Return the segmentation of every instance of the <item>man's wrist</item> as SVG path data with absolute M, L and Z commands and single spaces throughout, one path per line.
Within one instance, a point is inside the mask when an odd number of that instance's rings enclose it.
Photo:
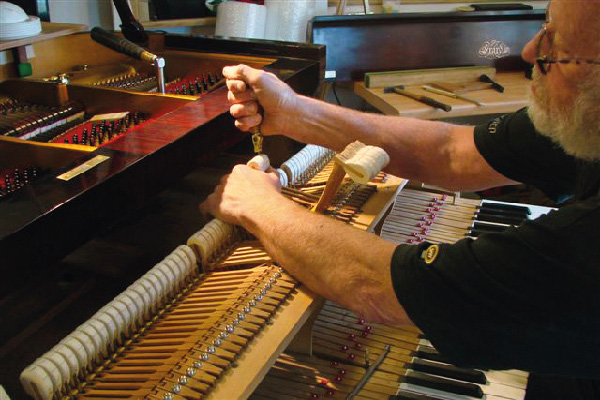
M 256 236 L 260 236 L 270 230 L 277 230 L 280 218 L 287 218 L 290 211 L 290 206 L 296 206 L 293 202 L 282 195 L 278 192 L 272 192 L 253 200 L 248 206 L 244 208 L 244 212 L 240 217 L 240 224 L 248 231 Z

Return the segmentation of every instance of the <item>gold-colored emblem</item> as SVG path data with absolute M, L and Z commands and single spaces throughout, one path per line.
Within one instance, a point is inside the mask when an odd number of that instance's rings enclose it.
M 427 248 L 427 249 L 423 251 L 422 256 L 426 264 L 430 264 L 434 262 L 439 252 L 439 246 L 437 245 L 432 245 Z

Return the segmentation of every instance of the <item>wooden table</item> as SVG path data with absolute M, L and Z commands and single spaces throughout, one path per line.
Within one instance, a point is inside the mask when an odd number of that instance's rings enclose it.
M 525 77 L 523 71 L 517 72 L 500 72 L 496 74 L 495 80 L 506 88 L 503 93 L 490 89 L 479 90 L 466 93 L 464 95 L 479 101 L 484 104 L 480 106 L 464 101 L 422 90 L 421 85 L 407 86 L 407 90 L 416 94 L 424 95 L 452 106 L 452 110 L 448 112 L 436 109 L 407 97 L 393 93 L 384 93 L 384 88 L 367 88 L 364 82 L 355 82 L 354 87 L 355 93 L 363 98 L 373 106 L 385 114 L 414 117 L 422 119 L 435 119 L 473 115 L 513 112 L 527 105 L 528 91 L 530 80 Z

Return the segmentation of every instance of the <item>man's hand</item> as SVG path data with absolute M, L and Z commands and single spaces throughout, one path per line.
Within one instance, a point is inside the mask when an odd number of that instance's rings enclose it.
M 244 65 L 223 67 L 223 71 L 228 89 L 228 99 L 232 104 L 230 111 L 231 115 L 236 119 L 235 124 L 241 131 L 248 131 L 252 128 L 262 123 L 261 130 L 264 135 L 285 134 L 291 126 L 296 102 L 296 95 L 290 87 L 273 74 Z M 262 106 L 264 116 L 259 112 Z
M 238 165 L 233 168 L 232 173 L 223 177 L 220 183 L 215 190 L 199 207 L 201 212 L 211 214 L 225 222 L 242 226 L 249 219 L 245 218 L 253 213 L 260 213 L 264 209 L 266 200 L 270 200 L 275 196 L 279 196 L 280 182 L 276 172 L 264 172 L 256 170 L 246 165 Z

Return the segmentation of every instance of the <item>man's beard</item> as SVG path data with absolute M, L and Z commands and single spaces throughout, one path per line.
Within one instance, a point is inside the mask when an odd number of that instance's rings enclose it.
M 536 129 L 542 134 L 550 138 L 564 149 L 566 153 L 588 161 L 600 160 L 600 87 L 591 83 L 600 82 L 598 74 L 594 74 L 581 88 L 573 104 L 559 104 L 550 101 L 550 97 L 546 83 L 542 79 L 538 70 L 534 68 L 534 76 L 535 94 L 530 89 L 529 96 L 529 104 L 528 113 Z

